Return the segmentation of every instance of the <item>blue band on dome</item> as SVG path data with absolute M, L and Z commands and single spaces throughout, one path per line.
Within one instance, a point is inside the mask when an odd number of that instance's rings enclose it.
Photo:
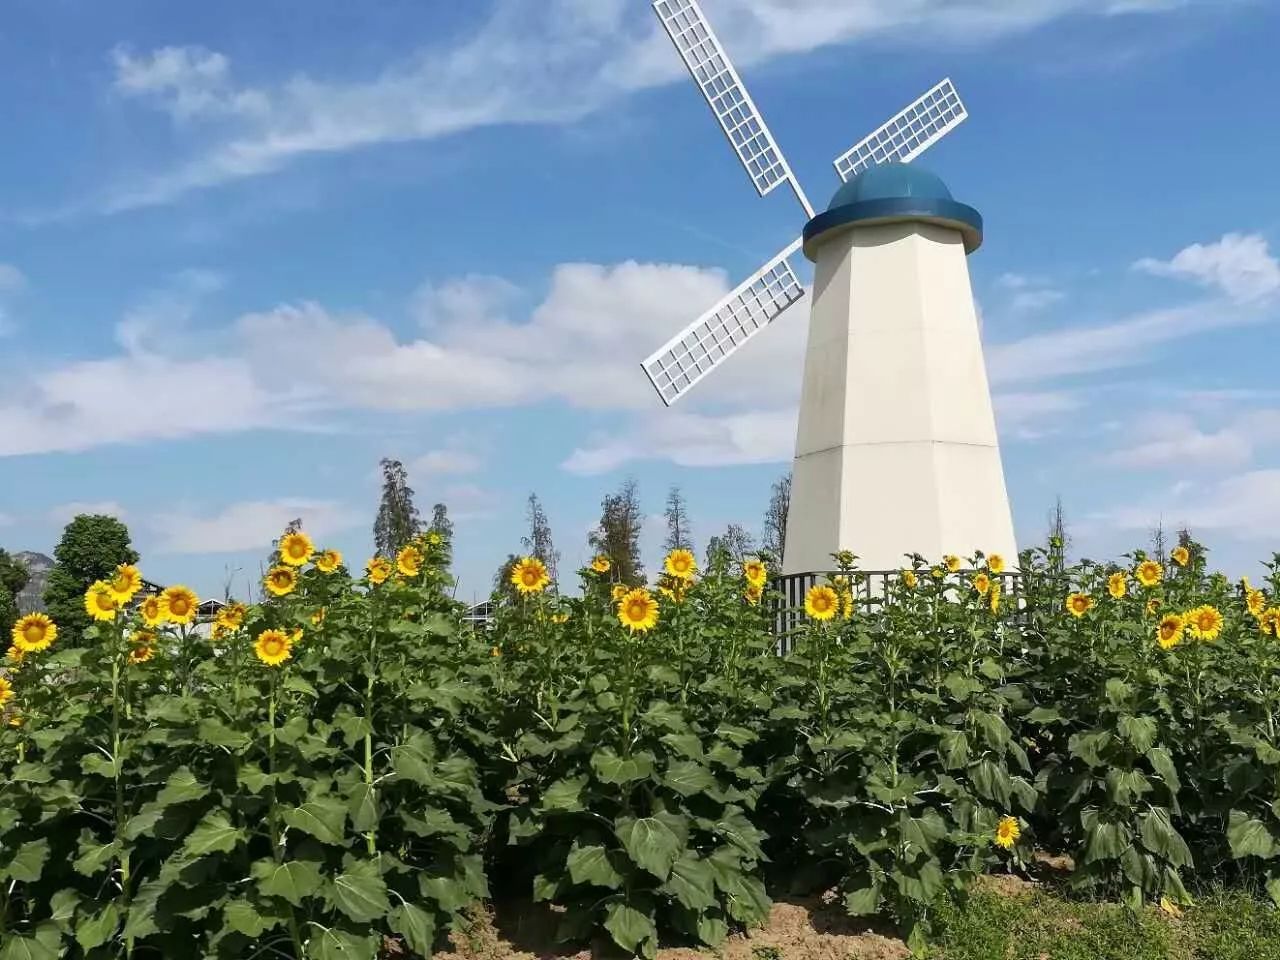
M 815 260 L 815 251 L 822 237 L 829 232 L 858 225 L 870 226 L 874 224 L 917 221 L 936 224 L 958 230 L 963 236 L 966 253 L 973 253 L 982 243 L 983 220 L 977 209 L 950 199 L 919 197 L 895 197 L 867 200 L 835 207 L 817 215 L 803 229 L 804 253 L 811 260 Z

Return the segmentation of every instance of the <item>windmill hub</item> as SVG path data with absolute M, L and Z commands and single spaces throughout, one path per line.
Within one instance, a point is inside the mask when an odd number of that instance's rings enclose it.
M 804 253 L 811 261 L 816 261 L 818 246 L 849 230 L 883 224 L 913 222 L 931 223 L 959 231 L 963 237 L 966 253 L 973 253 L 982 243 L 982 219 L 977 210 L 954 200 L 945 183 L 934 174 L 916 165 L 889 162 L 866 169 L 841 186 L 834 194 L 827 210 L 812 218 L 803 229 Z

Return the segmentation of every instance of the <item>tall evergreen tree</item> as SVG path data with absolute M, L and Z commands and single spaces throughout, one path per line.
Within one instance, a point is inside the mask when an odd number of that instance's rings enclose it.
M 598 527 L 589 536 L 589 544 L 597 553 L 606 557 L 611 561 L 616 579 L 622 583 L 636 585 L 644 583 L 644 571 L 640 556 L 639 538 L 643 524 L 643 519 L 635 479 L 627 479 L 618 492 L 603 497 L 601 517 Z
M 279 561 L 279 555 L 278 551 L 280 542 L 283 537 L 302 530 L 302 522 L 301 518 L 295 518 L 287 523 L 279 538 L 272 540 L 272 548 L 267 560 L 267 567 L 276 565 Z
M 668 551 L 679 549 L 694 550 L 691 532 L 691 523 L 688 513 L 687 503 L 679 487 L 673 485 L 669 491 L 664 514 L 667 525 L 667 534 L 663 548 Z
M 1151 541 L 1153 558 L 1162 564 L 1167 563 L 1168 557 L 1168 553 L 1167 540 L 1162 521 L 1151 531 Z
M 55 565 L 49 574 L 44 595 L 44 600 L 48 614 L 59 627 L 59 645 L 74 646 L 81 644 L 81 634 L 92 622 L 84 608 L 84 593 L 94 581 L 108 578 L 118 565 L 137 563 L 139 556 L 132 546 L 128 529 L 121 521 L 112 516 L 82 514 L 75 517 L 65 528 L 61 539 L 54 551 Z
M 768 553 L 776 564 L 781 564 L 784 557 L 786 529 L 791 497 L 792 475 L 788 472 L 773 483 L 769 504 L 764 515 L 762 549 Z
M 427 532 L 437 534 L 442 538 L 444 549 L 444 563 L 446 567 L 451 563 L 454 528 L 454 522 L 448 517 L 447 508 L 444 503 L 437 503 L 433 506 L 431 521 Z
M 1047 536 L 1048 548 L 1048 557 L 1051 570 L 1056 573 L 1061 572 L 1065 567 L 1065 560 L 1070 543 L 1070 539 L 1065 518 L 1065 513 L 1061 496 L 1055 499 L 1055 505 L 1049 516 L 1049 527 Z
M 377 553 L 392 558 L 420 532 L 420 517 L 413 500 L 414 492 L 408 485 L 407 471 L 399 460 L 384 458 L 380 463 L 383 474 L 383 485 L 381 499 L 373 530 Z
M 752 535 L 738 523 L 730 523 L 722 535 L 714 536 L 709 540 L 706 553 L 706 568 L 711 569 L 727 560 L 739 563 L 758 552 Z
M 557 581 L 557 572 L 560 555 L 554 546 L 549 520 L 536 493 L 531 493 L 528 499 L 528 519 L 530 526 L 529 535 L 522 538 L 522 543 L 528 555 L 535 557 L 543 562 L 553 583 Z

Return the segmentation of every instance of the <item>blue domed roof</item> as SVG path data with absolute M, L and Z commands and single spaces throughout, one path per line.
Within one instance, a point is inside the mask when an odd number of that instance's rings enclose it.
M 826 211 L 817 214 L 806 225 L 803 232 L 803 251 L 808 258 L 816 261 L 818 250 L 825 241 L 855 228 L 906 222 L 930 223 L 959 231 L 963 239 L 965 251 L 970 254 L 981 245 L 983 224 L 978 211 L 955 200 L 944 182 L 936 175 L 918 166 L 889 161 L 866 169 L 841 186 L 833 196 Z
M 828 210 L 854 203 L 876 200 L 912 198 L 916 199 L 953 200 L 952 195 L 943 181 L 936 175 L 916 165 L 892 162 L 871 166 L 842 185 L 833 196 L 828 206 Z

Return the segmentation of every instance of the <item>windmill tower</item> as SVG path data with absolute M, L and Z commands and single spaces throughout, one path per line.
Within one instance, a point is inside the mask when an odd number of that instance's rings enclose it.
M 665 404 L 670 405 L 805 294 L 789 259 L 799 251 L 816 264 L 800 409 L 783 573 L 802 573 L 830 569 L 832 552 L 853 550 L 864 569 L 895 569 L 907 553 L 968 555 L 976 549 L 1015 558 L 1016 548 L 966 259 L 982 242 L 982 219 L 976 210 L 954 200 L 940 178 L 907 164 L 968 117 L 951 81 L 945 79 L 833 162 L 842 184 L 823 213 L 816 213 L 695 0 L 652 0 L 657 14 L 761 197 L 786 183 L 809 218 L 801 235 L 723 299 L 643 361 L 644 370 Z

